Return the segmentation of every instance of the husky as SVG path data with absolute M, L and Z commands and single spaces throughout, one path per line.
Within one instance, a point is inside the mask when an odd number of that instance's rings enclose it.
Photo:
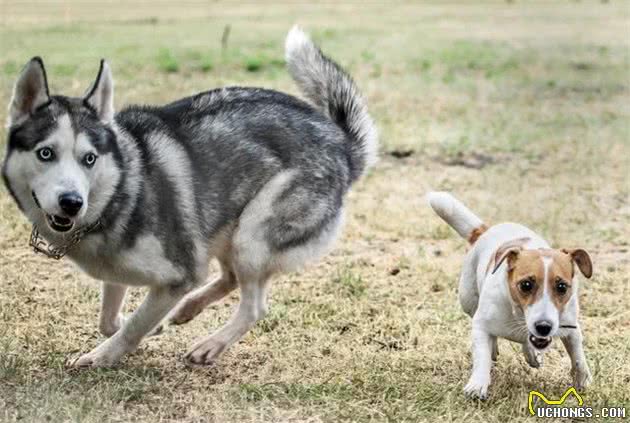
M 341 231 L 344 213 L 344 195 L 376 160 L 377 132 L 363 99 L 350 76 L 318 48 L 302 30 L 295 26 L 287 36 L 285 48 L 287 69 L 311 103 L 277 91 L 258 88 L 229 87 L 211 90 L 161 106 L 129 106 L 116 113 L 114 109 L 114 82 L 109 64 L 103 59 L 96 79 L 82 99 L 50 94 L 42 59 L 34 57 L 19 75 L 9 107 L 7 152 L 2 168 L 3 181 L 17 205 L 34 226 L 30 242 L 37 250 L 57 259 L 66 255 L 90 276 L 103 282 L 99 329 L 108 338 L 90 352 L 68 361 L 68 366 L 81 368 L 109 367 L 137 348 L 141 340 L 161 325 L 166 318 L 176 325 L 191 320 L 209 304 L 240 288 L 240 302 L 226 325 L 200 340 L 186 353 L 186 360 L 193 365 L 209 365 L 250 330 L 265 315 L 271 275 L 296 269 L 326 254 Z M 149 292 L 141 305 L 126 319 L 121 312 L 128 286 L 149 286 Z M 220 277 L 209 281 L 209 261 L 216 257 L 221 269 Z

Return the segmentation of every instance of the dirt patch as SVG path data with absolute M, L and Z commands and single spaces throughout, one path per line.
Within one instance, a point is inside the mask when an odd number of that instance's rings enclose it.
M 474 152 L 465 153 L 463 152 L 459 152 L 454 157 L 442 158 L 436 158 L 441 163 L 450 166 L 459 166 L 472 169 L 482 169 L 489 165 L 497 163 L 498 159 L 493 156 L 484 153 Z

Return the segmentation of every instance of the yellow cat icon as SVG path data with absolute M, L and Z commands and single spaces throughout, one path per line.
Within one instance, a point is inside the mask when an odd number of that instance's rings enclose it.
M 533 400 L 535 396 L 539 397 L 543 402 L 549 405 L 562 405 L 570 394 L 574 395 L 578 402 L 578 406 L 583 406 L 584 401 L 580 395 L 574 387 L 570 387 L 561 397 L 559 400 L 550 400 L 545 397 L 545 395 L 537 391 L 530 391 L 528 401 L 529 409 L 531 416 L 536 414 L 533 407 Z

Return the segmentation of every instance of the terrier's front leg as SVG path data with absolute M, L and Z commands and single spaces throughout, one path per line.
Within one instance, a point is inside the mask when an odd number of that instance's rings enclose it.
M 142 338 L 155 328 L 184 295 L 186 291 L 173 289 L 169 287 L 151 288 L 143 303 L 139 307 L 116 333 L 90 352 L 73 361 L 69 366 L 76 367 L 109 367 L 119 361 L 122 356 L 135 350 Z
M 583 348 L 583 338 L 580 326 L 570 332 L 569 336 L 561 338 L 564 345 L 571 359 L 572 365 L 571 373 L 573 377 L 574 385 L 576 389 L 585 389 L 592 381 L 592 377 L 585 355 Z
M 493 337 L 479 324 L 473 320 L 472 339 L 473 367 L 472 375 L 464 389 L 466 395 L 473 398 L 486 399 L 488 396 L 488 391 L 491 380 L 492 352 L 493 342 Z

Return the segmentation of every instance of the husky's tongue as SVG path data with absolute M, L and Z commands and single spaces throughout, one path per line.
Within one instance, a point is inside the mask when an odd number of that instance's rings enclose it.
M 546 348 L 551 342 L 552 341 L 551 337 L 537 337 L 533 335 L 530 334 L 529 339 L 530 343 L 536 348 L 541 350 Z

